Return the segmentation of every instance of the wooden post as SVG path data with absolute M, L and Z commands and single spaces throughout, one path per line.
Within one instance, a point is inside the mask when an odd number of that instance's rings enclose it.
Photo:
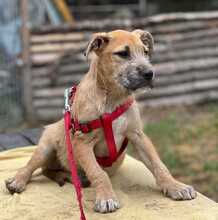
M 22 72 L 22 81 L 23 97 L 23 101 L 25 109 L 25 117 L 28 122 L 33 122 L 33 121 L 35 117 L 33 117 L 33 100 L 32 102 L 33 96 L 32 91 L 31 72 L 31 68 L 30 47 L 30 38 L 29 21 L 28 4 L 28 0 L 21 0 L 21 12 L 22 24 L 21 29 L 22 49 L 22 59 L 23 63 Z
M 139 0 L 139 8 L 140 16 L 145 17 L 146 15 L 147 7 L 146 9 L 147 5 L 147 1 L 145 0 Z

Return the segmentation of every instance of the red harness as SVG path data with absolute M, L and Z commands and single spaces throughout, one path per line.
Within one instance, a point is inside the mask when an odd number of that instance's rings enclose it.
M 103 128 L 104 134 L 108 149 L 109 157 L 96 157 L 97 162 L 103 167 L 110 167 L 119 157 L 125 151 L 129 139 L 125 138 L 118 153 L 117 150 L 113 133 L 112 122 L 129 109 L 133 102 L 133 98 L 129 98 L 124 104 L 118 107 L 111 113 L 105 113 L 98 119 L 93 120 L 86 123 L 80 123 L 77 118 L 71 119 L 71 115 L 70 111 L 76 91 L 76 87 L 73 87 L 69 90 L 68 88 L 65 92 L 65 112 L 64 116 L 65 126 L 65 130 L 67 150 L 68 160 L 71 171 L 72 181 L 75 187 L 79 204 L 81 216 L 81 220 L 86 220 L 84 213 L 82 204 L 81 185 L 78 177 L 76 164 L 75 163 L 70 136 L 71 128 L 73 132 L 80 131 L 84 133 L 88 133 L 95 129 Z

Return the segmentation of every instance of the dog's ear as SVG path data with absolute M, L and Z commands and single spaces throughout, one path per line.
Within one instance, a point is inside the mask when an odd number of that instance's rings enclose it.
M 105 34 L 104 32 L 102 33 L 97 33 L 93 34 L 92 38 L 91 39 L 88 44 L 84 54 L 88 59 L 89 54 L 94 51 L 98 56 L 102 50 L 106 47 L 109 42 L 109 37 L 106 32 Z
M 148 52 L 149 56 L 151 56 L 153 52 L 154 44 L 154 40 L 152 34 L 150 32 L 139 29 L 137 29 L 132 32 L 132 33 L 138 36 L 142 42 L 143 44 L 147 46 L 149 50 Z

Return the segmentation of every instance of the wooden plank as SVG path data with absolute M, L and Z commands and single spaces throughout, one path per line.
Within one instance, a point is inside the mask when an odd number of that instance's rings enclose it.
M 31 57 L 32 65 L 35 66 L 39 66 L 49 64 L 53 62 L 59 58 L 60 56 L 60 54 L 56 53 L 49 54 L 45 53 L 47 54 L 42 54 L 32 55 Z
M 45 108 L 41 109 L 37 109 L 36 112 L 36 117 L 37 117 L 39 121 L 50 122 L 54 122 L 54 120 L 58 120 L 62 118 L 63 118 L 63 109 L 62 107 L 58 108 L 56 108 L 50 107 L 52 108 L 43 109 Z
M 163 75 L 157 75 L 154 84 L 155 88 L 158 87 L 163 87 L 171 85 L 182 84 L 186 82 L 197 81 L 209 79 L 218 79 L 217 69 L 216 68 L 212 69 L 210 68 L 206 70 L 204 70 L 204 69 L 200 71 L 192 71 L 185 73 L 179 73 L 171 75 L 170 77 L 167 75 L 161 74 Z
M 41 45 L 32 45 L 30 49 L 32 53 L 36 53 L 51 52 L 60 52 L 68 50 L 77 50 L 75 51 L 81 50 L 85 48 L 87 44 L 87 42 L 81 42 L 77 43 L 59 43 L 51 44 L 49 43 Z
M 216 47 L 201 47 L 197 48 L 194 50 L 191 48 L 184 50 L 176 50 L 173 48 L 169 47 L 169 48 L 166 54 L 166 51 L 164 56 L 163 53 L 155 53 L 152 58 L 152 61 L 155 63 L 169 62 L 173 61 L 180 60 L 186 61 L 192 59 L 201 59 L 206 57 L 209 58 L 214 58 L 218 57 L 218 46 Z
M 205 69 L 218 67 L 218 58 L 216 57 L 213 58 L 197 59 L 191 59 L 186 61 L 180 60 L 176 62 L 175 61 L 171 62 L 167 62 L 158 64 L 157 63 L 154 67 L 155 72 L 159 74 L 163 74 L 170 75 L 177 73 L 186 72 Z
M 51 53 L 49 52 L 32 54 L 31 58 L 32 60 L 33 65 L 36 66 L 45 65 L 57 62 L 66 63 L 68 62 L 75 63 L 83 61 L 85 61 L 85 58 L 83 53 L 85 49 L 84 48 L 80 48 L 82 49 L 78 51 L 71 51 L 73 50 L 65 51 L 54 51 Z M 68 56 L 64 56 L 64 53 L 68 53 L 69 54 Z
M 60 54 L 58 53 L 54 53 L 50 54 L 40 54 L 32 55 L 31 57 L 32 65 L 44 65 L 49 64 L 53 62 L 59 58 L 60 56 Z
M 81 33 L 74 33 L 68 32 L 70 33 L 64 34 L 59 33 L 55 34 L 37 35 L 35 35 L 31 36 L 31 44 L 37 44 L 54 43 L 59 42 L 57 43 L 64 42 L 73 41 L 71 42 L 79 41 L 83 41 L 87 39 L 88 35 L 89 34 Z
M 70 86 L 73 84 L 78 84 L 83 76 L 82 74 L 78 74 L 73 76 L 66 76 L 60 77 L 55 80 L 55 82 L 51 81 L 51 79 L 49 78 L 43 78 L 39 79 L 39 78 L 32 81 L 32 85 L 34 89 L 38 88 L 42 89 L 43 88 L 48 88 L 54 86 L 61 86 L 65 87 Z
M 63 87 L 53 88 L 46 88 L 38 90 L 35 90 L 34 93 L 34 97 L 39 97 L 37 98 L 46 97 L 63 97 L 64 93 L 65 87 L 61 86 Z
M 156 37 L 156 40 L 160 40 L 165 42 L 169 42 L 173 43 L 178 42 L 183 42 L 188 40 L 205 39 L 205 37 L 217 37 L 218 35 L 218 28 L 212 28 L 214 29 L 209 28 L 208 29 L 196 31 L 188 33 L 178 33 L 178 32 L 173 34 L 169 34 L 169 33 L 164 36 L 162 36 Z
M 203 91 L 205 92 L 191 94 L 189 93 L 178 96 L 179 95 L 168 97 L 164 97 L 157 99 L 145 100 L 147 101 L 142 100 L 139 102 L 141 107 L 143 108 L 150 107 L 158 107 L 163 106 L 161 107 L 168 106 L 189 105 L 204 103 L 217 100 L 218 100 L 218 91 L 216 90 L 212 90 L 210 91 Z
M 138 94 L 137 95 L 137 99 L 142 100 L 142 99 L 146 100 L 147 99 L 151 99 L 155 98 L 173 96 L 183 94 L 189 94 L 193 92 L 196 92 L 213 90 L 217 89 L 218 91 L 218 77 L 217 79 L 213 79 L 197 81 L 188 82 L 175 85 L 170 85 L 166 87 L 156 88 L 149 92 L 147 90 L 143 90 Z
M 162 23 L 166 23 L 184 21 L 189 22 L 187 21 L 202 20 L 212 20 L 217 19 L 218 15 L 218 11 L 211 11 L 209 12 L 183 12 L 171 13 L 163 14 L 152 16 L 147 19 L 147 24 L 153 24 L 153 25 Z
M 87 11 L 89 13 L 98 13 L 113 12 L 117 10 L 119 8 L 126 8 L 139 12 L 139 10 L 143 10 L 139 8 L 140 6 L 139 4 L 127 3 L 124 4 L 104 4 L 86 5 L 85 7 L 82 5 L 74 6 L 74 10 L 81 13 L 86 13 L 87 15 Z M 144 1 L 146 0 L 142 0 Z
M 53 73 L 50 71 L 54 71 L 57 72 L 57 75 L 66 76 L 64 75 L 69 75 L 73 78 L 75 75 L 79 75 L 87 73 L 88 68 L 88 64 L 86 63 L 78 63 L 71 65 L 73 64 L 63 65 L 64 66 L 60 65 L 57 69 L 52 68 L 52 66 L 50 65 L 41 67 L 37 67 L 33 68 L 32 73 L 34 79 L 38 78 L 47 77 L 51 77 L 49 76 Z
M 175 48 L 173 49 L 182 50 L 188 49 L 190 48 L 195 49 L 200 47 L 204 48 L 205 47 L 217 47 L 217 37 L 209 37 L 211 38 L 200 39 L 202 40 L 187 41 L 181 42 L 181 41 L 176 43 L 175 45 L 171 44 L 171 47 Z
M 166 42 L 160 42 L 162 41 L 155 43 L 154 57 L 158 52 L 158 56 L 160 54 L 163 56 L 171 50 L 175 50 L 179 52 L 179 51 L 183 51 L 191 49 L 196 50 L 194 49 L 203 48 L 212 48 L 217 47 L 217 38 L 215 37 L 209 37 L 211 38 L 207 38 L 199 40 L 193 40 L 181 42 L 179 42 L 172 44 L 170 41 L 170 40 Z
M 209 21 L 205 20 L 203 20 L 197 21 L 199 20 L 192 21 L 188 21 L 190 22 L 185 21 L 169 23 L 162 23 L 154 25 L 148 27 L 148 30 L 152 32 L 152 33 L 155 37 L 159 37 L 166 36 L 170 34 L 184 33 L 188 33 L 211 28 L 216 28 L 218 27 L 218 23 L 217 18 L 213 18 L 215 19 Z
M 35 99 L 34 102 L 34 107 L 38 109 L 47 108 L 56 108 L 61 109 L 59 108 L 64 106 L 64 98 L 62 97 L 63 98 L 59 97 L 53 97 L 55 98 L 50 99 L 52 98 Z

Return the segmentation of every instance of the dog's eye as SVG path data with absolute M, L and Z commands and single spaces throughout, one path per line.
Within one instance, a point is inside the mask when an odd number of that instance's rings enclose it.
M 120 51 L 113 53 L 116 55 L 124 59 L 128 58 L 130 55 L 129 51 L 123 50 L 125 51 Z

